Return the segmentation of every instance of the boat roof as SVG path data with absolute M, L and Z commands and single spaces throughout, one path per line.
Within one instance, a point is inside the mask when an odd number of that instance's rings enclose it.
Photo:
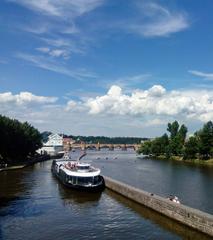
M 71 160 L 57 160 L 56 163 L 66 174 L 70 176 L 83 177 L 94 177 L 100 175 L 100 169 L 92 167 L 89 163 L 82 163 L 76 161 Z M 72 164 L 76 164 L 76 162 L 77 162 L 77 166 L 80 166 L 89 167 L 88 169 L 84 169 L 84 171 L 80 170 L 82 169 L 75 168 L 69 169 L 65 166 L 70 162 Z
M 78 164 L 78 166 L 87 167 L 92 166 L 88 163 L 84 163 L 78 162 L 77 166 Z
M 87 171 L 83 172 L 73 169 L 74 170 L 70 170 L 63 166 L 64 167 L 61 167 L 66 174 L 70 176 L 83 177 L 94 177 L 100 175 L 100 169 L 94 169 L 91 171 Z

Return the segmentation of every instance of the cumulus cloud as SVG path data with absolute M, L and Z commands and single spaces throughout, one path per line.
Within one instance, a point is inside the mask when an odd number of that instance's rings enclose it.
M 36 103 L 41 104 L 52 103 L 56 102 L 58 98 L 56 97 L 52 97 L 38 96 L 33 94 L 29 92 L 20 92 L 19 94 L 15 94 L 15 95 L 10 92 L 6 92 L 4 93 L 0 93 L 0 104 L 3 104 L 14 103 L 18 105 L 23 105 L 31 103 Z
M 21 92 L 17 95 L 10 92 L 0 93 L 0 113 L 23 121 L 28 121 L 43 130 L 53 130 L 59 132 L 63 132 L 80 134 L 101 135 L 142 136 L 155 136 L 164 132 L 166 124 L 176 119 L 187 124 L 187 122 L 198 124 L 201 124 L 194 129 L 199 129 L 202 123 L 213 119 L 213 90 L 197 91 L 199 90 L 187 90 L 169 91 L 160 85 L 155 85 L 150 88 L 145 90 L 141 89 L 135 90 L 129 94 L 125 94 L 122 88 L 116 85 L 110 87 L 107 93 L 96 97 L 84 98 L 78 102 L 72 99 L 68 100 L 66 104 L 56 104 L 57 98 L 53 97 L 39 96 L 29 92 Z
M 106 95 L 100 96 L 95 97 L 97 98 L 90 98 L 84 103 L 88 108 L 90 114 L 108 114 L 129 115 L 138 116 L 136 115 L 147 116 L 169 116 L 187 118 L 191 118 L 198 119 L 202 121 L 211 120 L 213 112 L 213 91 L 199 91 L 195 90 L 187 91 L 167 91 L 163 86 L 159 85 L 155 85 L 147 90 L 138 90 L 134 91 L 129 95 L 122 93 L 122 89 L 118 86 L 112 86 L 109 90 Z

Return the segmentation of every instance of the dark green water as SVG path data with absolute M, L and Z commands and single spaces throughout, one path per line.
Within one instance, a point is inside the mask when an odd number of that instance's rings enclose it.
M 20 170 L 0 173 L 0 239 L 88 239 L 209 239 L 208 237 L 191 230 L 122 197 L 108 190 L 98 194 L 93 194 L 81 193 L 64 188 L 52 175 L 50 170 L 51 160 Z M 195 207 L 208 212 L 213 213 L 213 205 L 212 201 L 213 193 L 213 169 L 203 168 L 199 168 L 166 162 L 142 159 L 138 159 L 133 152 L 114 151 L 112 152 L 107 150 L 98 152 L 90 151 L 83 161 L 93 162 L 93 165 L 101 168 L 104 174 L 140 188 L 166 196 L 171 193 L 178 195 L 183 203 L 190 206 Z

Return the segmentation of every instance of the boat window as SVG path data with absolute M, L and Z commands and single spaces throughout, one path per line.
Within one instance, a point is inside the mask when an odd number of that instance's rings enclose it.
M 72 177 L 72 180 L 73 184 L 77 184 L 77 177 L 73 176 L 75 177 Z
M 66 177 L 66 181 L 70 183 L 72 183 L 72 176 L 67 175 Z
M 98 183 L 99 178 L 100 177 L 96 176 L 94 178 L 94 184 Z
M 93 177 L 78 177 L 78 184 L 89 184 L 89 183 L 93 184 Z
M 80 170 L 84 170 L 89 169 L 89 166 L 78 166 L 79 171 Z

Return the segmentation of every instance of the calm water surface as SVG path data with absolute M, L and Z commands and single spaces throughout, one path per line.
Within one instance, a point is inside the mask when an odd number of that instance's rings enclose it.
M 131 239 L 210 239 L 208 237 L 191 230 L 147 209 L 136 204 L 108 190 L 98 194 L 91 194 L 81 193 L 64 188 L 52 175 L 50 170 L 51 160 L 20 170 L 0 173 L 0 239 L 31 239 L 29 240 L 39 239 Z M 106 175 L 151 192 L 166 196 L 170 194 L 174 194 L 178 195 L 183 203 L 190 206 L 195 207 L 213 214 L 213 169 L 209 168 L 200 168 L 167 162 L 143 159 L 137 158 L 134 152 L 128 151 L 103 151 L 98 152 L 90 151 L 83 161 L 91 162 L 96 166 L 102 168 L 102 173 Z

